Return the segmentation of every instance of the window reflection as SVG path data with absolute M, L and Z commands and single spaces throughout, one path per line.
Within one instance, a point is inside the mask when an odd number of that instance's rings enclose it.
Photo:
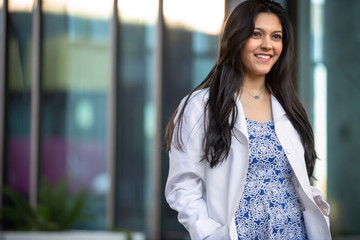
M 80 228 L 105 228 L 105 199 L 108 192 L 108 176 L 106 170 L 107 99 L 110 75 L 110 24 L 112 1 L 54 0 L 45 0 L 43 4 L 43 30 L 42 59 L 41 132 L 42 161 L 41 166 L 42 175 L 53 182 L 67 177 L 71 182 L 70 188 L 74 191 L 84 188 L 90 190 L 94 199 L 88 202 L 88 210 L 96 215 L 96 221 L 91 223 L 83 223 Z
M 219 34 L 221 29 L 224 16 L 224 8 L 225 6 L 224 1 L 214 0 L 195 0 L 197 1 L 189 0 L 164 0 L 164 16 L 168 25 L 175 26 L 184 28 L 195 31 L 199 31 L 205 33 L 214 35 Z
M 31 12 L 33 8 L 34 2 L 33 0 L 8 0 L 8 11 L 11 12 Z M 2 5 L 2 1 L 0 4 L 1 5 Z
M 3 3 L 4 2 L 0 1 L 0 26 L 4 26 L 3 25 Z M 3 36 L 3 31 L 2 27 L 1 28 L 0 33 L 0 37 L 2 40 Z M 3 49 L 0 49 L 0 54 L 1 54 L 0 56 L 3 56 Z M 0 64 L 3 64 L 1 59 Z M 0 45 L 3 44 L 5 43 L 1 43 Z
M 141 0 L 131 1 L 119 0 L 118 4 L 119 16 L 119 34 L 120 38 L 118 44 L 119 51 L 118 76 L 118 93 L 117 98 L 118 112 L 117 155 L 116 198 L 116 228 L 127 229 L 148 232 L 151 224 L 151 202 L 153 198 L 152 175 L 152 155 L 155 123 L 154 122 L 155 115 L 153 98 L 154 78 L 153 80 L 156 23 L 158 4 L 158 0 Z
M 119 14 L 122 22 L 127 23 L 132 23 L 148 25 L 153 25 L 156 23 L 158 11 L 158 1 L 152 0 L 118 0 L 118 4 Z
M 7 39 L 8 43 L 7 50 L 7 80 L 6 111 L 5 125 L 6 133 L 5 139 L 6 143 L 6 157 L 5 184 L 20 193 L 25 197 L 29 197 L 29 178 L 30 134 L 30 100 L 31 78 L 31 65 L 32 51 L 31 47 L 32 37 L 32 10 L 33 0 L 12 0 L 8 2 L 8 24 Z
M 218 37 L 223 19 L 224 2 L 216 0 L 180 1 L 164 0 L 165 21 L 164 39 L 157 38 L 158 18 L 159 0 L 118 0 L 119 21 L 118 58 L 117 97 L 116 168 L 116 210 L 116 228 L 146 232 L 149 236 L 151 231 L 161 223 L 152 223 L 155 194 L 154 187 L 154 160 L 154 144 L 156 113 L 157 108 L 154 104 L 154 88 L 164 93 L 163 103 L 165 123 L 181 97 L 202 80 L 215 62 L 218 45 Z M 95 222 L 89 223 L 80 223 L 74 228 L 104 229 L 108 227 L 105 223 L 105 199 L 109 191 L 109 177 L 106 170 L 107 128 L 108 118 L 107 108 L 111 66 L 110 31 L 110 20 L 114 5 L 112 0 L 43 0 L 41 5 L 42 11 L 41 36 L 41 66 L 34 66 L 41 68 L 40 145 L 40 172 L 39 179 L 46 178 L 53 182 L 66 178 L 70 180 L 69 188 L 74 192 L 82 188 L 90 190 L 92 199 L 88 201 L 87 211 L 96 215 Z M 6 96 L 7 105 L 6 120 L 6 184 L 28 196 L 29 163 L 30 101 L 31 86 L 32 32 L 33 0 L 8 0 L 9 4 L 8 41 L 8 70 Z M 186 238 L 186 234 L 176 219 L 176 215 L 167 210 L 168 204 L 161 206 L 164 210 L 164 239 Z M 163 40 L 164 58 L 162 69 L 164 77 L 164 89 L 159 89 L 154 78 L 155 58 L 161 53 L 156 47 L 159 40 Z M 166 171 L 167 158 L 161 168 Z
M 360 166 L 359 157 L 360 130 L 358 126 L 358 120 L 360 116 L 359 94 L 360 86 L 358 78 L 360 74 L 360 58 L 354 57 L 354 53 L 360 50 L 359 44 L 360 26 L 358 13 L 360 9 L 360 2 L 355 0 L 347 1 L 346 3 L 333 0 L 311 0 L 310 2 L 298 1 L 300 15 L 298 32 L 299 42 L 299 87 L 303 102 L 307 103 L 308 112 L 313 123 L 316 148 L 319 158 L 316 164 L 315 177 L 319 180 L 314 182 L 326 195 L 331 207 L 330 218 L 334 239 L 351 238 L 359 235 L 360 222 L 356 220 L 358 218 L 360 194 L 358 184 L 353 184 L 360 181 L 358 170 Z M 334 14 L 338 18 L 333 18 Z
M 55 14 L 63 14 L 65 11 L 69 15 L 76 17 L 92 19 L 108 19 L 111 13 L 113 0 L 102 0 L 100 4 L 98 0 L 42 0 L 42 7 L 45 12 Z

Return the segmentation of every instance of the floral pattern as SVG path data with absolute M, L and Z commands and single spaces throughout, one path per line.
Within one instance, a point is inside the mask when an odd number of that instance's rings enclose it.
M 243 195 L 235 215 L 235 219 L 237 230 L 239 240 L 262 239 L 300 239 L 302 240 L 307 239 L 302 212 L 302 205 L 291 180 L 293 174 L 293 170 L 275 133 L 273 120 L 263 123 L 247 119 L 247 123 L 249 138 L 249 166 L 247 176 L 247 180 L 243 191 Z

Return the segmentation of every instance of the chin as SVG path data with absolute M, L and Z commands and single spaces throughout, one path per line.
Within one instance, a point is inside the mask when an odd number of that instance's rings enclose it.
M 269 73 L 271 69 L 267 70 L 259 71 L 256 73 L 256 75 L 261 76 L 265 75 Z

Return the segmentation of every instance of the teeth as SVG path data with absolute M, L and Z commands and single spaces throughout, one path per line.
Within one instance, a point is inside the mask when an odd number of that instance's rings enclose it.
M 254 55 L 257 57 L 264 59 L 270 59 L 270 56 L 268 55 Z

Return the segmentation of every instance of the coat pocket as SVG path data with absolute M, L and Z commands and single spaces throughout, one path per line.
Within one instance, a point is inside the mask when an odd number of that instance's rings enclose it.
M 319 213 L 309 210 L 305 210 L 301 213 L 303 213 L 304 221 L 308 239 L 311 240 L 330 240 L 332 239 L 329 231 L 329 217 L 323 215 L 319 209 Z M 319 217 L 323 217 L 326 222 L 327 226 L 326 227 L 325 222 L 322 226 L 321 221 L 323 220 Z

